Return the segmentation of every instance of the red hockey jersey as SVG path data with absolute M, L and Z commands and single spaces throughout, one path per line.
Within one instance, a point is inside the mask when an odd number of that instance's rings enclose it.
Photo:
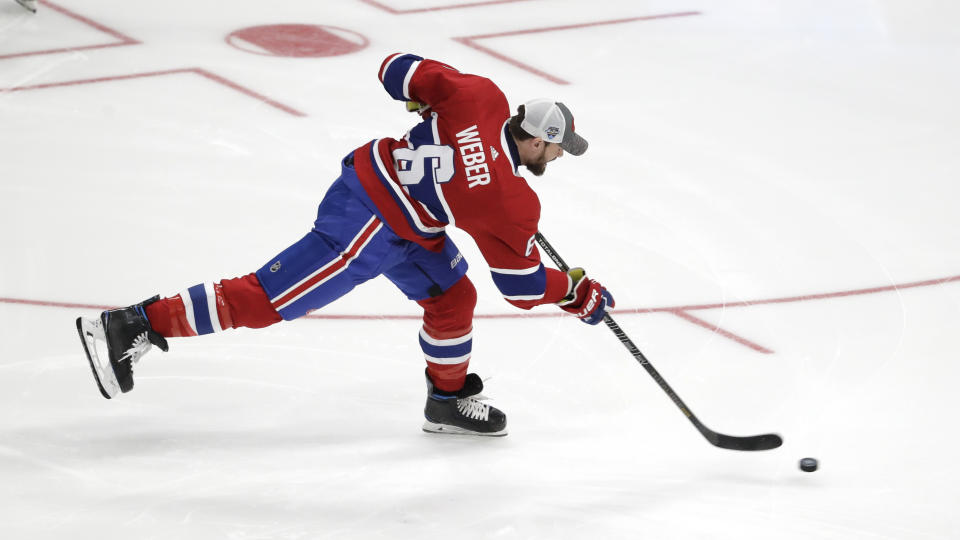
M 490 269 L 495 284 L 509 302 L 525 309 L 544 303 L 555 303 L 566 295 L 570 281 L 565 273 L 543 267 L 535 241 L 540 213 L 540 203 L 535 193 L 518 173 L 519 159 L 517 148 L 507 128 L 510 112 L 507 98 L 490 79 L 460 72 L 445 64 L 413 55 L 398 53 L 385 58 L 378 76 L 387 91 L 394 99 L 430 105 L 421 122 L 399 140 L 390 138 L 375 140 L 354 151 L 354 164 L 360 184 L 388 226 L 398 235 L 438 252 L 445 239 L 444 227 L 453 225 L 469 234 L 476 242 Z

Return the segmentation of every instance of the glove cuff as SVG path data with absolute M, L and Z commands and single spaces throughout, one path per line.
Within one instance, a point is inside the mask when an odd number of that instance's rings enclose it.
M 580 285 L 586 276 L 586 273 L 584 269 L 580 267 L 569 269 L 566 273 L 568 281 L 567 295 L 557 303 L 558 306 L 563 307 L 568 307 L 572 305 L 577 305 L 583 300 L 578 298 L 578 290 Z

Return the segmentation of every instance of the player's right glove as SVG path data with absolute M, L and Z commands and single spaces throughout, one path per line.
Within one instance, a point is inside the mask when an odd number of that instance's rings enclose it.
M 557 303 L 562 309 L 575 315 L 587 324 L 596 325 L 603 319 L 606 314 L 607 309 L 615 307 L 615 302 L 612 296 L 601 284 L 594 280 L 586 277 L 584 268 L 571 268 L 567 273 L 571 280 L 571 286 L 567 296 Z

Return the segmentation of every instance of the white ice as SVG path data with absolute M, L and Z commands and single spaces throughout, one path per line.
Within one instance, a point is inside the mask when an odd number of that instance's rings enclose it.
M 603 538 L 694 539 L 960 539 L 957 363 L 960 281 L 891 287 L 960 276 L 960 39 L 957 3 L 930 0 L 772 1 L 528 1 L 397 16 L 360 0 L 300 2 L 141 2 L 57 0 L 60 6 L 141 43 L 25 56 L 16 53 L 118 42 L 118 38 L 42 3 L 32 16 L 11 0 L 0 2 L 0 539 Z M 170 353 L 151 352 L 137 367 L 136 390 L 108 402 L 96 390 L 72 322 L 99 311 L 50 304 L 124 305 L 207 281 L 247 274 L 306 232 L 344 153 L 374 137 L 402 135 L 413 119 L 381 90 L 375 74 L 382 58 L 398 49 L 432 57 L 499 82 L 514 106 L 532 97 L 551 96 L 570 105 L 591 148 L 582 158 L 564 156 L 532 183 L 543 203 L 541 230 L 569 262 L 587 267 L 618 299 L 616 319 L 703 422 L 731 435 L 781 432 L 785 446 L 763 454 L 726 451 L 709 445 L 608 330 L 564 317 L 506 318 L 521 313 L 502 300 L 470 238 L 452 233 L 470 262 L 479 300 L 472 368 L 488 380 L 486 392 L 509 416 L 510 436 L 499 440 L 433 436 L 420 432 L 424 391 L 416 307 L 384 280 L 370 282 L 316 315 L 374 315 L 384 319 L 310 319 L 202 338 L 172 340 Z M 223 41 L 235 29 L 270 23 L 324 24 L 357 31 L 371 40 L 362 52 L 329 58 L 280 58 L 240 52 Z M 480 45 L 571 83 L 556 83 L 450 38 L 692 11 L 698 15 L 487 38 Z M 25 90 L 19 87 L 197 67 L 306 114 L 298 117 L 194 72 Z M 725 304 L 731 307 L 687 310 L 710 329 L 658 308 Z M 447 4 L 456 0 L 383 0 L 402 8 Z M 796 468 L 801 457 L 819 457 L 822 468 L 811 475 Z M 746 303 L 810 295 L 825 296 L 778 303 Z M 764 353 L 727 337 L 731 333 L 771 352 Z M 873 294 L 833 295 L 874 288 Z

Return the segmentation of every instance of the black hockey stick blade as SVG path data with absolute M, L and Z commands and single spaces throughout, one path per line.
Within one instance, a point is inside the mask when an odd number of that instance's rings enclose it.
M 779 448 L 783 443 L 781 436 L 774 434 L 767 434 L 751 436 L 734 436 L 722 434 L 710 431 L 709 433 L 703 433 L 710 443 L 720 448 L 739 451 L 761 451 Z
M 707 427 L 695 416 L 688 410 L 684 410 L 685 413 L 700 433 L 713 445 L 720 448 L 739 451 L 761 451 L 779 448 L 783 443 L 782 437 L 774 433 L 750 436 L 732 436 L 716 432 Z
M 721 436 L 721 443 L 726 444 L 725 448 L 748 451 L 757 451 L 770 450 L 778 448 L 784 443 L 780 435 L 774 434 L 765 434 L 751 437 L 743 437 Z

